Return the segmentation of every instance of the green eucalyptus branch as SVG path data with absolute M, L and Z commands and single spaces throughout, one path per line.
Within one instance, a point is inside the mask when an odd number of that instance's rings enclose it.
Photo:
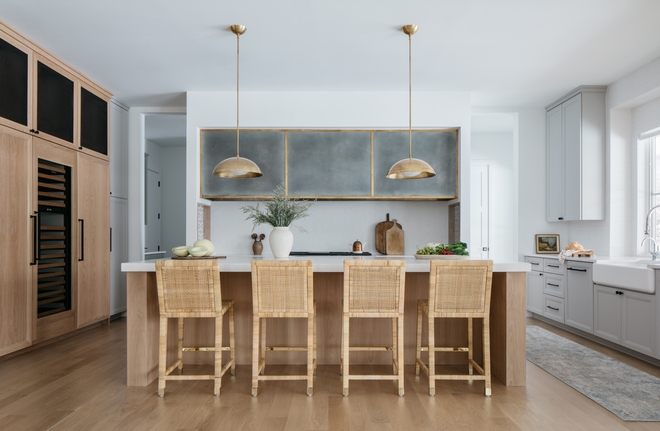
M 300 199 L 299 194 L 288 198 L 283 182 L 273 191 L 271 200 L 264 203 L 265 209 L 261 210 L 259 202 L 256 206 L 250 205 L 241 208 L 244 214 L 247 214 L 246 220 L 252 220 L 253 224 L 253 229 L 262 224 L 268 224 L 274 227 L 287 227 L 292 225 L 293 221 L 307 217 L 309 208 L 314 204 L 314 201 L 308 201 Z M 300 232 L 307 232 L 303 227 L 296 226 Z

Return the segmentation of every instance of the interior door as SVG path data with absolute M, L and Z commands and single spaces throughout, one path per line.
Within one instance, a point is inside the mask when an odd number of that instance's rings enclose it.
M 161 200 L 160 177 L 160 173 L 151 169 L 147 169 L 146 174 L 146 190 L 145 225 L 146 223 L 145 253 L 160 251 L 161 237 Z
M 468 249 L 472 257 L 479 259 L 489 259 L 489 166 L 486 164 L 473 164 L 471 167 L 471 178 L 470 182 L 471 186 L 470 227 L 470 236 L 472 243 L 468 245 Z

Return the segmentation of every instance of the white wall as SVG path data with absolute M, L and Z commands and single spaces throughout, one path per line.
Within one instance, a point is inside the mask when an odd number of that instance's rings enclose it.
M 612 256 L 637 254 L 642 255 L 648 254 L 648 250 L 644 250 L 639 246 L 643 237 L 644 221 L 648 207 L 646 177 L 647 172 L 645 146 L 639 144 L 637 138 L 640 133 L 660 127 L 660 58 L 614 82 L 608 88 L 607 99 L 609 119 L 608 142 L 608 223 L 603 232 L 604 236 L 608 235 L 610 239 L 609 252 Z
M 269 92 L 241 92 L 241 128 L 407 128 L 408 113 L 407 92 L 303 92 L 291 93 Z M 343 250 L 356 239 L 367 240 L 366 250 L 374 252 L 373 237 L 376 223 L 383 221 L 387 212 L 400 221 L 404 228 L 406 254 L 413 253 L 416 245 L 422 246 L 428 241 L 447 241 L 447 202 L 354 202 L 333 201 L 316 203 L 309 218 L 300 222 L 310 233 L 302 236 L 294 229 L 294 249 Z M 192 243 L 196 237 L 196 205 L 199 195 L 199 128 L 235 127 L 235 92 L 188 92 L 187 97 L 187 136 L 186 243 Z M 413 128 L 461 127 L 460 142 L 460 199 L 469 202 L 470 125 L 471 120 L 470 95 L 466 92 L 439 93 L 413 93 Z M 211 237 L 219 253 L 249 253 L 252 227 L 239 208 L 248 202 L 212 202 Z M 469 242 L 469 205 L 461 205 L 461 239 Z M 270 229 L 266 226 L 257 228 L 257 232 L 268 234 Z
M 561 243 L 565 244 L 567 237 L 568 229 L 565 223 L 550 223 L 546 221 L 546 190 L 545 109 L 541 107 L 513 109 L 508 111 L 517 114 L 518 121 L 517 126 L 517 156 L 518 178 L 517 209 L 518 213 L 517 228 L 518 238 L 517 259 L 522 261 L 525 254 L 531 254 L 535 252 L 535 234 L 559 234 Z
M 516 192 L 517 186 L 517 167 L 514 163 L 514 133 L 472 133 L 471 158 L 472 164 L 489 164 L 489 258 L 498 261 L 513 261 L 517 259 L 517 196 Z

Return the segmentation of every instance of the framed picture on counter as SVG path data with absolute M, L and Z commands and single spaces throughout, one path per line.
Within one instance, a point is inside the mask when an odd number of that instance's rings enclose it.
M 559 234 L 538 234 L 535 236 L 536 250 L 536 254 L 558 254 L 560 251 L 560 239 Z

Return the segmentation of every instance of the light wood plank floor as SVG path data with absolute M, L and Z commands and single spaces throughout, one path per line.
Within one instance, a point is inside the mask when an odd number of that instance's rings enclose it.
M 313 397 L 306 397 L 304 381 L 270 381 L 260 383 L 260 394 L 256 399 L 250 396 L 250 368 L 239 365 L 236 377 L 224 376 L 221 397 L 213 397 L 212 382 L 168 382 L 165 398 L 158 398 L 156 382 L 145 388 L 126 387 L 126 323 L 123 319 L 0 363 L 0 429 L 7 430 L 376 430 L 660 430 L 660 423 L 625 422 L 531 363 L 527 363 L 527 387 L 506 387 L 494 379 L 492 398 L 483 397 L 483 382 L 439 382 L 435 398 L 428 397 L 426 376 L 415 377 L 413 366 L 406 367 L 405 397 L 398 397 L 392 381 L 351 381 L 349 397 L 343 397 L 338 366 L 320 366 L 316 377 Z M 528 324 L 536 324 L 660 377 L 660 369 L 529 318 Z M 268 372 L 286 372 L 286 368 L 273 366 Z M 387 367 L 380 366 L 373 368 L 382 373 Z M 374 372 L 367 367 L 362 367 L 361 372 Z

